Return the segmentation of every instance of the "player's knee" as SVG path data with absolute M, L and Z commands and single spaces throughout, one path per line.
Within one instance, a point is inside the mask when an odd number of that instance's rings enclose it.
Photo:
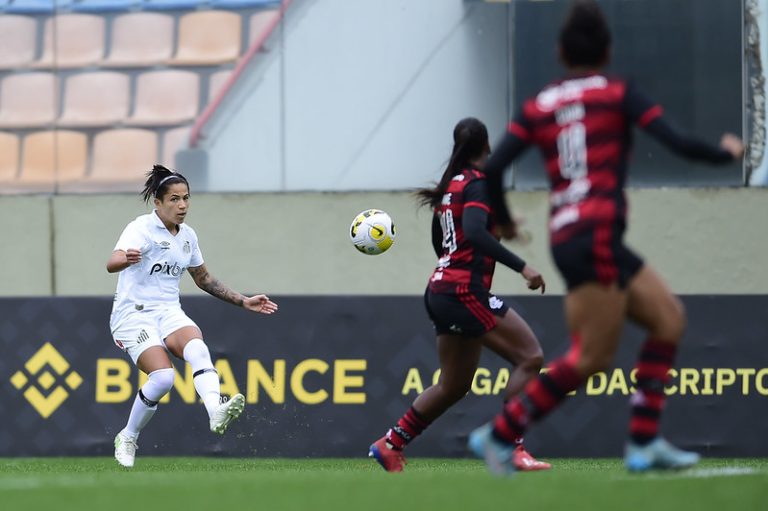
M 175 372 L 173 368 L 165 368 L 163 369 L 155 370 L 148 375 L 151 382 L 156 389 L 164 394 L 170 391 L 174 385 Z
M 544 363 L 544 358 L 542 350 L 539 349 L 527 355 L 526 357 L 519 365 L 522 369 L 528 373 L 532 373 L 537 374 L 539 373 Z
M 604 352 L 596 352 L 589 354 L 582 354 L 579 359 L 576 365 L 576 370 L 581 376 L 586 377 L 601 371 L 604 371 L 611 367 L 613 359 L 613 354 Z
M 687 323 L 685 307 L 681 300 L 677 297 L 672 297 L 669 304 L 666 308 L 663 319 L 656 332 L 654 332 L 654 336 L 667 341 L 676 342 L 683 336 Z
M 442 390 L 446 399 L 452 402 L 456 402 L 462 398 L 471 390 L 472 378 L 458 378 L 453 381 L 442 383 Z
M 673 322 L 672 326 L 675 340 L 681 338 L 687 325 L 687 317 L 685 307 L 681 300 L 677 297 L 675 297 L 673 308 Z
M 211 356 L 208 347 L 202 339 L 196 338 L 189 341 L 184 348 L 183 352 L 183 356 L 186 361 L 190 363 L 193 367 L 212 366 Z

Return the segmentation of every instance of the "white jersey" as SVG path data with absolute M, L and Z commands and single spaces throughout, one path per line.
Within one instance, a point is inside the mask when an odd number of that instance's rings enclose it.
M 141 253 L 141 261 L 122 270 L 119 274 L 110 323 L 110 327 L 114 331 L 131 311 L 151 310 L 171 306 L 180 307 L 179 296 L 179 282 L 187 268 L 201 266 L 204 261 L 198 245 L 198 238 L 193 229 L 185 224 L 180 224 L 178 233 L 174 236 L 167 229 L 155 211 L 138 217 L 126 226 L 113 250 L 139 249 Z

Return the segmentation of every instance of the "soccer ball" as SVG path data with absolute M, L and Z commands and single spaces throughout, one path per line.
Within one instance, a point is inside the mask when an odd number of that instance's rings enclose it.
M 377 255 L 383 253 L 391 247 L 394 241 L 395 235 L 395 227 L 390 216 L 383 211 L 375 209 L 368 209 L 355 216 L 350 228 L 350 238 L 356 249 L 365 254 L 370 255 Z

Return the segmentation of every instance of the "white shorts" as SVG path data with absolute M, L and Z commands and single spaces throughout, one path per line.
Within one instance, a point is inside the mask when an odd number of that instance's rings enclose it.
M 155 346 L 160 346 L 167 349 L 164 342 L 167 337 L 174 332 L 184 327 L 197 327 L 196 323 L 185 314 L 181 308 L 175 307 L 163 309 L 135 311 L 128 314 L 112 332 L 113 338 L 116 345 L 130 356 L 135 364 L 140 355 L 149 348 Z

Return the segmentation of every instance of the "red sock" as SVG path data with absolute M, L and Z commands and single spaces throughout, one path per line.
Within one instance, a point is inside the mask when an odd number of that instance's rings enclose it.
M 502 413 L 498 414 L 494 421 L 494 428 L 493 433 L 496 438 L 506 443 L 513 444 L 524 434 L 530 421 L 541 419 L 554 409 L 566 396 L 570 392 L 576 389 L 582 383 L 582 379 L 575 370 L 575 358 L 572 352 L 579 347 L 575 338 L 575 343 L 569 353 L 552 363 L 549 367 L 549 371 L 541 374 L 527 384 L 522 397 L 517 397 L 509 401 L 504 407 Z
M 394 449 L 401 450 L 409 443 L 419 435 L 429 426 L 430 422 L 426 420 L 411 406 L 408 411 L 400 418 L 396 425 L 391 428 L 387 433 L 387 439 L 392 445 Z
M 642 347 L 636 367 L 636 390 L 630 401 L 631 405 L 630 436 L 633 442 L 642 445 L 647 444 L 657 436 L 661 414 L 666 398 L 664 391 L 665 386 L 669 379 L 668 373 L 674 362 L 677 348 L 675 344 L 652 339 L 648 339 Z

